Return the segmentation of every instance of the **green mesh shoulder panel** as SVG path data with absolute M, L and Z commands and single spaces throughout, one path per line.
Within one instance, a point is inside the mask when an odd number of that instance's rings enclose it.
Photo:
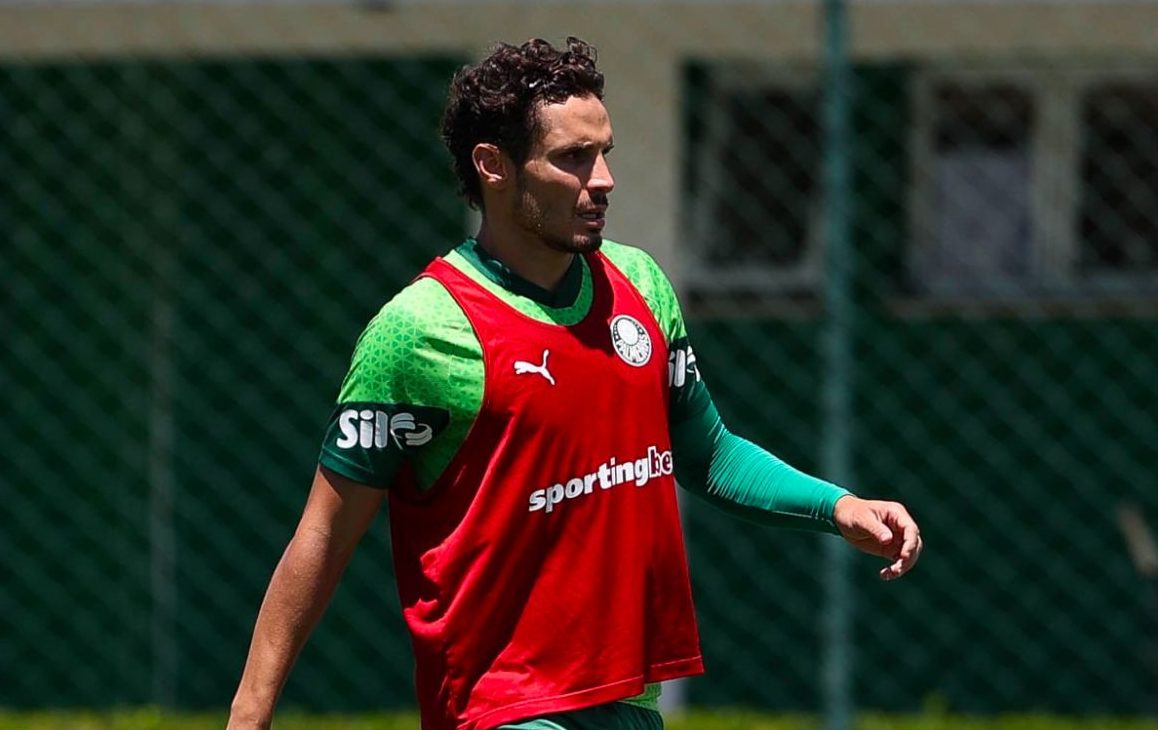
M 481 405 L 483 389 L 482 350 L 467 317 L 446 289 L 434 279 L 422 278 L 409 285 L 384 306 L 368 325 L 356 344 L 351 366 L 340 391 L 339 403 L 360 402 L 415 405 L 446 409 L 451 416 L 445 430 L 411 456 L 417 482 L 423 487 L 431 485 L 454 455 L 470 430 Z M 396 462 L 383 464 L 380 468 L 392 473 L 379 475 L 382 483 L 391 481 L 404 456 L 399 453 Z
M 340 390 L 339 403 L 355 402 L 412 405 L 446 409 L 450 415 L 448 426 L 434 439 L 410 456 L 419 488 L 430 487 L 447 466 L 467 436 L 481 406 L 484 387 L 484 371 L 481 345 L 464 312 L 446 289 L 434 279 L 422 278 L 406 287 L 388 302 L 368 324 L 356 344 L 349 371 Z M 444 260 L 517 310 L 536 320 L 566 325 L 579 322 L 590 307 L 592 292 L 590 273 L 584 268 L 581 289 L 573 306 L 555 309 L 514 294 L 495 283 L 460 254 L 452 250 Z M 403 453 L 391 461 L 381 460 L 376 469 L 387 473 L 376 475 L 375 483 L 388 483 L 401 465 Z M 344 471 L 339 464 L 323 459 L 323 463 L 354 479 L 361 475 Z
M 584 262 L 582 270 L 582 280 L 579 292 L 574 303 L 570 306 L 558 308 L 549 306 L 511 292 L 487 276 L 456 250 L 446 257 L 446 261 L 456 267 L 474 281 L 521 313 L 538 321 L 568 326 L 578 323 L 590 309 L 593 293 L 590 271 Z

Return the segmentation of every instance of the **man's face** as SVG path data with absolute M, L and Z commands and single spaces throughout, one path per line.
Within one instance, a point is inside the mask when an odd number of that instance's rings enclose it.
M 593 96 L 570 97 L 562 103 L 539 106 L 540 135 L 531 146 L 528 158 L 518 173 L 515 218 L 516 224 L 554 250 L 570 253 L 596 251 L 601 245 L 609 194 L 615 185 L 606 158 L 612 147 L 612 131 L 608 114 L 602 102 Z

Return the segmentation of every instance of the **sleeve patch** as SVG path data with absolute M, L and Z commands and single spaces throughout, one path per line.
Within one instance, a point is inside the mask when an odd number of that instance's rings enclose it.
M 446 430 L 450 417 L 448 409 L 406 404 L 368 402 L 346 402 L 338 405 L 330 419 L 323 442 L 321 460 L 323 464 L 352 479 L 376 486 L 383 486 L 392 480 L 401 463 Z
M 692 385 L 701 381 L 701 376 L 696 363 L 696 357 L 687 337 L 683 337 L 673 341 L 669 349 L 669 356 L 668 367 L 670 388 L 681 389 Z
M 673 341 L 669 349 L 668 372 L 672 422 L 679 422 L 700 413 L 710 401 L 707 388 L 702 379 L 697 363 L 696 356 L 687 337 L 682 337 Z
M 426 444 L 444 430 L 449 421 L 449 410 L 415 405 L 353 402 L 339 405 L 331 419 L 326 436 L 326 445 L 340 452 L 349 450 L 378 451 L 389 449 L 408 451 Z

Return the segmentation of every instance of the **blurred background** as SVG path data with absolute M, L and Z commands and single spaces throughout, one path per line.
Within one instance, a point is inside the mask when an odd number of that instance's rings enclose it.
M 1158 716 L 1158 262 L 1158 3 L 1146 2 L 891 0 L 636 2 L 61 2 L 0 2 L 0 462 L 0 708 L 226 708 L 236 685 L 260 598 L 305 498 L 325 425 L 360 328 L 428 261 L 473 231 L 436 131 L 449 75 L 497 42 L 578 35 L 598 47 L 617 142 L 608 237 L 648 248 L 678 284 L 702 372 L 730 426 L 796 465 L 874 496 L 904 501 L 921 523 L 928 548 L 917 570 L 899 583 L 880 584 L 875 560 L 849 553 L 835 537 L 767 530 L 733 520 L 692 499 L 683 504 L 708 674 L 673 688 L 668 702 L 845 717 L 857 711 Z M 287 686 L 284 705 L 329 712 L 413 707 L 411 659 L 395 592 L 383 520 L 366 539 Z

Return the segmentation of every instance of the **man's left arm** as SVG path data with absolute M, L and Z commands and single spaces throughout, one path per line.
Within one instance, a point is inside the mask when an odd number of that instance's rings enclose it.
M 843 488 L 797 470 L 764 449 L 728 430 L 718 413 L 700 373 L 674 288 L 655 260 L 642 251 L 615 244 L 608 247 L 608 254 L 642 292 L 667 340 L 670 395 L 669 429 L 672 441 L 675 474 L 680 485 L 723 510 L 763 525 L 836 533 L 862 551 L 887 558 L 891 563 L 880 572 L 886 581 L 901 576 L 914 565 L 923 547 L 916 523 L 901 503 L 860 499 Z
M 860 499 L 844 488 L 797 470 L 764 449 L 727 429 L 701 380 L 694 385 L 699 392 L 681 404 L 674 397 L 671 428 L 675 474 L 681 486 L 723 510 L 758 524 L 838 534 L 859 550 L 891 560 L 880 573 L 883 580 L 898 578 L 914 566 L 922 547 L 918 526 L 903 505 L 895 502 Z M 692 415 L 680 411 L 693 406 L 692 400 L 700 402 Z

